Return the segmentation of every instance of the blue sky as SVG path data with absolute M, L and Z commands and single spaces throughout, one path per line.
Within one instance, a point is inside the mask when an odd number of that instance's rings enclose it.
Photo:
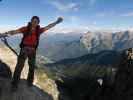
M 58 16 L 60 16 L 64 17 L 64 22 L 53 29 L 53 31 L 57 30 L 61 31 L 66 30 L 95 30 L 99 29 L 101 30 L 105 29 L 113 30 L 132 29 L 133 23 L 133 0 L 2 0 L 0 3 L 0 27 L 19 27 L 25 25 L 30 20 L 31 16 L 36 15 L 40 16 L 41 20 L 41 25 L 46 25 L 53 21 L 55 21 Z

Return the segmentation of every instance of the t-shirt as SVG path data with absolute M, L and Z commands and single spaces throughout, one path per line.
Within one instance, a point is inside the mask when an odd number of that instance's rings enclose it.
M 37 35 L 35 34 L 38 34 L 36 31 L 36 28 L 32 28 L 34 29 L 31 29 L 31 34 L 26 36 L 23 41 L 23 44 L 27 46 L 36 46 L 37 42 Z M 23 32 L 23 36 L 25 33 L 26 35 L 28 31 L 28 27 L 22 27 L 18 29 L 22 34 Z M 40 34 L 39 35 L 44 32 L 45 32 L 45 28 L 40 28 L 39 33 Z

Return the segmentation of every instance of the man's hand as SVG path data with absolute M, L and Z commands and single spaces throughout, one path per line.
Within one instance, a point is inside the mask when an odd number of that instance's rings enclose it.
M 62 22 L 63 20 L 63 18 L 61 17 L 59 17 L 56 22 L 58 24 Z
M 0 38 L 4 38 L 9 36 L 5 33 L 1 33 L 3 34 L 0 34 Z
M 63 21 L 63 19 L 64 18 L 60 17 L 57 19 L 58 20 L 54 22 L 43 28 L 46 30 L 50 30 L 49 29 L 55 26 Z

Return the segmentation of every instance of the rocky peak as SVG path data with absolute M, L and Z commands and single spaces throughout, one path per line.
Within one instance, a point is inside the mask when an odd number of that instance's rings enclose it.
M 36 69 L 35 74 L 34 86 L 30 88 L 28 86 L 27 88 L 26 80 L 25 80 L 27 77 L 28 67 L 27 62 L 23 70 L 21 75 L 21 79 L 24 79 L 20 81 L 18 90 L 14 93 L 12 93 L 10 84 L 12 75 L 14 71 L 17 59 L 16 55 L 11 52 L 8 48 L 2 45 L 0 45 L 0 82 L 0 100 L 58 100 L 58 94 L 59 94 L 55 84 L 54 80 L 50 79 L 43 70 L 42 68 L 40 72 L 39 69 Z

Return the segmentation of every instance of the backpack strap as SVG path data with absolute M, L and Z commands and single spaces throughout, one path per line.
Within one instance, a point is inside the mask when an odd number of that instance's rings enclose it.
M 39 24 L 36 28 L 36 31 L 37 43 L 35 47 L 37 50 L 37 48 L 39 44 L 40 32 L 40 26 Z

